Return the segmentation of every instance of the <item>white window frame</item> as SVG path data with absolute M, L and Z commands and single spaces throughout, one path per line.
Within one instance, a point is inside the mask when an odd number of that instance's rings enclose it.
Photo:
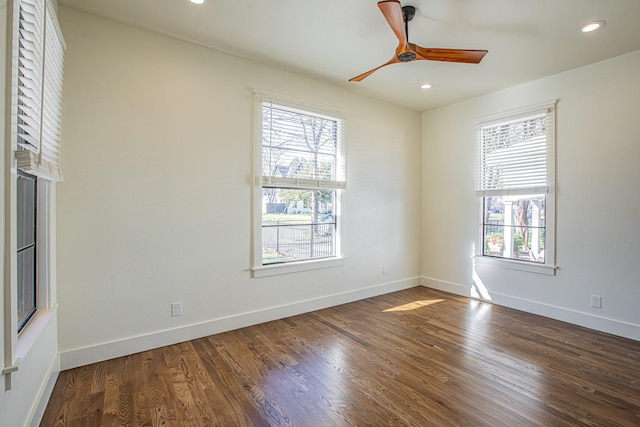
M 37 250 L 36 261 L 36 311 L 32 318 L 27 322 L 18 335 L 18 358 L 23 359 L 37 340 L 43 330 L 49 322 L 53 320 L 57 307 L 56 295 L 55 246 L 55 183 L 42 179 L 37 179 L 37 227 L 36 246 Z
M 555 228 L 556 188 L 555 178 L 556 174 L 555 148 L 556 144 L 555 125 L 555 114 L 557 99 L 502 113 L 495 114 L 476 119 L 476 195 L 478 199 L 479 212 L 477 216 L 479 220 L 478 235 L 475 246 L 474 262 L 478 265 L 482 265 L 501 268 L 548 275 L 555 275 L 557 269 L 555 252 L 556 240 Z M 491 191 L 482 191 L 480 167 L 481 159 L 481 129 L 485 127 L 520 120 L 537 114 L 545 114 L 547 123 L 546 136 L 547 140 L 546 185 L 515 191 L 514 194 L 545 194 L 545 250 L 544 263 L 531 262 L 514 259 L 483 255 L 484 243 L 484 198 L 492 195 Z
M 344 194 L 346 187 L 346 163 L 344 137 L 345 129 L 345 114 L 330 109 L 290 98 L 259 91 L 254 91 L 254 123 L 252 213 L 252 250 L 251 269 L 253 278 L 307 271 L 317 269 L 334 267 L 343 265 L 345 260 L 344 255 L 342 237 L 344 233 L 342 220 L 345 199 Z M 299 179 L 297 183 L 288 182 L 284 183 L 276 182 L 271 178 L 262 176 L 262 110 L 264 102 L 272 102 L 276 105 L 306 113 L 329 117 L 338 121 L 339 125 L 339 149 L 336 181 L 330 182 L 331 187 L 326 187 L 327 183 L 313 182 L 309 180 Z M 277 186 L 284 184 L 290 188 L 297 188 L 302 190 L 327 188 L 335 191 L 334 210 L 335 224 L 335 255 L 327 258 L 312 259 L 276 264 L 262 265 L 262 202 L 263 188 Z

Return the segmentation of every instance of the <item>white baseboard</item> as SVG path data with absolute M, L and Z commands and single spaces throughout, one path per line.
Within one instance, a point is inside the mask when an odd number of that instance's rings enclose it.
M 640 325 L 634 324 L 570 309 L 497 293 L 491 291 L 491 303 L 546 317 L 627 338 L 640 342 Z M 477 299 L 471 292 L 471 287 L 423 276 L 420 281 L 422 286 L 459 295 Z
M 308 312 L 414 287 L 418 286 L 422 283 L 419 276 L 394 282 L 390 282 L 340 293 L 264 309 L 211 320 L 209 321 L 122 339 L 81 348 L 68 350 L 60 352 L 60 365 L 62 370 L 68 369 L 173 344 L 253 325 L 284 318 Z
M 60 356 L 58 353 L 52 362 L 47 372 L 47 379 L 43 383 L 35 398 L 34 403 L 29 415 L 27 423 L 24 425 L 35 427 L 39 426 L 49 400 L 58 377 L 60 370 Z

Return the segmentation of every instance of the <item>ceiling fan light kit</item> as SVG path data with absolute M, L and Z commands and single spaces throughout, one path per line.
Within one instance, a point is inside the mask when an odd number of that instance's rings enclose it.
M 408 22 L 412 20 L 415 15 L 415 7 L 411 6 L 404 6 L 403 8 L 398 0 L 386 0 L 378 2 L 378 6 L 398 40 L 399 43 L 394 56 L 387 62 L 377 67 L 358 76 L 352 78 L 348 81 L 359 82 L 381 68 L 387 65 L 404 62 L 410 62 L 416 60 L 428 60 L 448 62 L 470 63 L 475 64 L 479 63 L 488 51 L 484 50 L 445 49 L 439 48 L 423 48 L 408 41 Z

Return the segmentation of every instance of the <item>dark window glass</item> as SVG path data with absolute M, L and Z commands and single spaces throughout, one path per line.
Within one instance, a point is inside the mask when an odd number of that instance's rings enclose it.
M 36 248 L 37 178 L 20 172 L 17 179 L 17 292 L 18 319 L 18 332 L 23 328 L 36 311 Z

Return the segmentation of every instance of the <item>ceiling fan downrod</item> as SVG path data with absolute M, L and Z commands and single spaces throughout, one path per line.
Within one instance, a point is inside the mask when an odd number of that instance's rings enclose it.
M 414 18 L 416 10 L 414 6 L 403 6 L 402 11 L 405 27 L 405 33 L 407 40 L 409 39 L 408 30 L 408 22 Z M 412 61 L 416 58 L 416 54 L 412 51 L 403 52 L 397 56 L 397 59 L 402 62 L 408 62 Z

